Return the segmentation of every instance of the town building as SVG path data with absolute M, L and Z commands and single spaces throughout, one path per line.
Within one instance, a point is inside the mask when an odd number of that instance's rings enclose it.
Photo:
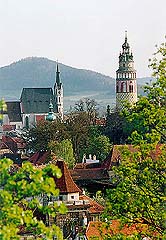
M 52 205 L 55 201 L 58 205 L 64 202 L 68 210 L 66 214 L 57 214 L 56 219 L 50 217 L 46 218 L 47 224 L 51 225 L 54 221 L 63 231 L 64 238 L 72 237 L 72 239 L 76 239 L 73 237 L 76 236 L 77 232 L 83 231 L 83 230 L 87 225 L 89 221 L 99 221 L 102 213 L 104 210 L 103 206 L 84 194 L 83 190 L 76 185 L 71 176 L 71 174 L 66 164 L 63 160 L 56 160 L 56 158 L 53 158 L 52 163 L 56 165 L 60 169 L 62 173 L 62 177 L 58 179 L 54 178 L 56 186 L 59 190 L 59 197 L 51 197 L 48 199 L 47 197 L 43 199 L 43 205 Z M 50 152 L 37 152 L 28 160 L 36 166 L 40 168 L 44 167 L 44 163 L 48 163 Z
M 127 32 L 126 31 L 125 40 L 125 41 L 122 46 L 122 52 L 120 52 L 119 59 L 119 67 L 117 71 L 116 72 L 116 107 L 118 110 L 122 110 L 124 106 L 124 105 L 128 103 L 132 105 L 136 103 L 137 101 L 137 87 L 136 74 L 136 70 L 134 69 L 134 65 L 133 54 L 130 50 L 130 46 L 128 42 L 127 36 Z

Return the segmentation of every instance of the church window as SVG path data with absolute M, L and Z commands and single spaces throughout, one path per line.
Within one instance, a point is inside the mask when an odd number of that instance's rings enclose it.
M 60 96 L 59 98 L 59 103 L 60 101 Z
M 123 64 L 123 67 L 125 67 L 125 64 Z

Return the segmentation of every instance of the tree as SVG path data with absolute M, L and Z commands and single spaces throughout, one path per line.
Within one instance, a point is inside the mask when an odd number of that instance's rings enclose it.
M 57 212 L 64 213 L 65 209 L 64 205 L 59 206 L 59 207 L 55 204 L 49 206 L 44 204 L 44 195 L 47 199 L 50 196 L 58 197 L 59 191 L 55 185 L 53 177 L 59 178 L 61 177 L 61 173 L 57 166 L 53 165 L 46 165 L 43 169 L 34 167 L 28 162 L 23 163 L 21 168 L 16 167 L 11 160 L 7 159 L 1 159 L 0 164 L 0 232 L 0 239 L 4 240 L 15 239 L 21 239 L 19 234 L 21 229 L 28 232 L 32 233 L 33 236 L 38 239 L 48 239 L 52 240 L 55 235 L 58 239 L 62 239 L 62 235 L 60 230 L 54 223 L 51 227 L 47 225 L 45 216 L 47 215 L 55 217 Z
M 2 100 L 4 99 L 0 100 L 0 121 L 2 121 L 3 112 L 6 110 L 7 110 L 7 106 L 4 100 Z
M 44 151 L 48 150 L 48 144 L 50 141 L 54 141 L 59 142 L 69 137 L 64 123 L 58 120 L 52 122 L 48 121 L 41 121 L 35 126 L 27 132 L 25 137 L 29 148 L 34 151 Z
M 132 153 L 125 147 L 121 149 L 122 153 L 121 165 L 117 168 L 114 168 L 114 172 L 115 176 L 113 179 L 113 184 L 115 184 L 116 188 L 108 190 L 108 203 L 107 210 L 109 213 L 111 218 L 116 219 L 120 219 L 124 222 L 131 223 L 145 223 L 149 226 L 149 230 L 162 234 L 166 233 L 165 216 L 165 184 L 166 174 L 165 170 L 166 166 L 165 161 L 166 153 L 166 149 L 160 150 L 162 154 L 154 159 L 155 154 L 152 145 L 147 145 L 143 144 L 137 149 L 138 151 L 134 154 Z
M 55 157 L 61 158 L 65 161 L 68 166 L 68 168 L 73 168 L 75 164 L 75 160 L 73 150 L 72 144 L 70 140 L 66 139 L 59 142 L 51 141 L 48 145 L 49 149 L 57 156 Z
M 89 143 L 87 149 L 85 150 L 87 155 L 88 154 L 96 155 L 99 160 L 103 161 L 107 156 L 111 150 L 111 145 L 108 137 L 107 137 L 103 135 L 98 135 L 100 136 L 94 137 L 89 138 Z
M 160 47 L 158 47 L 153 59 L 149 61 L 151 62 L 149 66 L 153 69 L 153 75 L 156 79 L 156 81 L 149 85 L 145 85 L 145 91 L 147 94 L 147 96 L 141 97 L 137 103 L 136 103 L 135 107 L 130 110 L 128 109 L 124 111 L 124 115 L 126 119 L 126 131 L 130 133 L 130 134 L 135 131 L 139 134 L 140 137 L 150 143 L 156 141 L 166 142 L 166 43 L 162 43 Z
M 156 81 L 151 85 L 145 87 L 148 96 L 141 97 L 134 108 L 124 112 L 125 115 L 128 122 L 128 131 L 132 134 L 130 139 L 138 151 L 132 153 L 126 148 L 121 148 L 121 165 L 117 168 L 113 167 L 114 174 L 113 183 L 117 186 L 113 189 L 108 189 L 108 204 L 106 214 L 107 217 L 113 219 L 120 219 L 124 223 L 137 223 L 141 224 L 145 223 L 150 229 L 143 234 L 150 236 L 155 239 L 165 239 L 166 235 L 166 225 L 165 221 L 166 217 L 165 210 L 165 200 L 166 192 L 165 188 L 166 172 L 166 166 L 165 162 L 166 154 L 166 149 L 165 145 L 158 145 L 158 143 L 166 140 L 166 94 L 166 42 L 158 48 L 154 58 L 151 62 L 150 66 L 152 67 Z M 159 58 L 156 56 L 160 55 Z
M 115 108 L 111 112 L 109 104 L 107 107 L 106 124 L 104 131 L 104 134 L 109 137 L 110 141 L 114 144 L 123 144 L 127 142 L 128 134 L 128 132 L 126 132 L 124 127 L 126 122 L 125 116 L 120 112 Z
M 85 153 L 84 150 L 87 147 L 88 141 L 89 132 L 90 120 L 87 113 L 83 112 L 79 112 L 81 113 L 74 113 L 70 114 L 69 118 L 67 122 L 66 127 L 72 143 L 75 156 L 75 157 L 77 160 L 82 159 L 83 154 Z
M 96 117 L 98 113 L 97 112 L 97 108 L 98 104 L 97 103 L 94 99 L 84 98 L 82 99 L 81 99 L 77 102 L 75 104 L 75 108 L 76 112 L 86 112 L 88 115 L 90 119 L 90 121 L 93 121 Z

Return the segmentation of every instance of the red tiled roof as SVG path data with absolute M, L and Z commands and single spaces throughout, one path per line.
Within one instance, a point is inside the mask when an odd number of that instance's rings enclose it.
M 5 150 L 3 149 L 7 150 L 6 149 L 10 151 L 12 154 L 12 152 L 6 143 L 2 142 L 0 142 L 0 150 Z
M 60 168 L 62 173 L 62 177 L 58 179 L 55 179 L 56 184 L 57 188 L 59 188 L 61 193 L 73 193 L 77 192 L 82 193 L 82 192 L 74 182 L 68 169 L 64 161 L 58 160 L 56 163 L 56 167 L 57 165 L 59 169 Z
M 39 151 L 35 153 L 29 158 L 29 161 L 33 163 L 35 165 L 45 164 L 47 162 L 47 158 L 50 153 L 49 152 L 45 152 Z
M 4 125 L 2 126 L 3 130 L 4 131 L 11 131 L 16 129 L 16 125 Z
M 102 234 L 107 235 L 105 234 L 109 234 L 111 235 L 121 233 L 129 236 L 135 233 L 143 232 L 144 231 L 148 229 L 148 226 L 145 224 L 133 224 L 129 226 L 130 225 L 124 225 L 121 229 L 120 224 L 121 223 L 117 220 L 112 220 L 110 226 L 110 228 L 108 229 L 102 225 L 104 223 L 98 222 L 89 222 L 86 232 L 86 236 L 88 240 L 90 240 L 92 236 L 93 237 L 98 237 L 99 240 L 102 240 L 102 237 L 100 231 L 102 228 Z
M 80 198 L 80 200 L 84 200 L 84 201 L 88 200 L 90 204 L 89 213 L 93 214 L 97 213 L 96 214 L 102 213 L 104 211 L 104 207 L 100 204 L 96 202 L 96 201 L 85 195 L 81 195 Z
M 92 168 L 94 169 L 88 168 L 90 169 L 76 169 L 70 170 L 70 172 L 74 181 L 77 180 L 86 180 L 90 179 L 91 180 L 108 179 L 109 177 L 107 172 L 102 168 Z

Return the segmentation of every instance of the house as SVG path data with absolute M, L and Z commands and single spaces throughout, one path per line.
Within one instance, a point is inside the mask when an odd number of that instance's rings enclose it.
M 8 127 L 6 126 L 12 126 L 12 130 L 15 129 L 22 129 L 22 120 L 21 111 L 20 102 L 18 101 L 7 101 L 6 104 L 7 109 L 3 112 L 3 126 L 4 126 Z M 3 132 L 4 131 L 7 129 L 4 127 L 4 128 Z
M 62 177 L 58 179 L 54 178 L 56 186 L 60 192 L 58 197 L 54 197 L 46 198 L 44 204 L 49 205 L 55 202 L 59 204 L 63 202 L 67 207 L 68 211 L 65 215 L 57 214 L 56 218 L 56 223 L 62 230 L 65 237 L 73 236 L 78 232 L 76 230 L 83 231 L 83 227 L 86 227 L 89 221 L 100 220 L 101 215 L 105 208 L 99 204 L 88 196 L 84 195 L 82 189 L 79 188 L 73 180 L 65 162 L 62 160 L 58 160 L 54 159 L 53 162 L 60 169 L 62 173 Z M 48 162 L 50 152 L 38 152 L 33 155 L 29 160 L 37 167 L 44 167 L 43 163 L 44 164 Z M 52 217 L 47 220 L 50 225 L 55 221 Z
M 4 142 L 9 148 L 13 153 L 21 154 L 22 155 L 26 154 L 26 145 L 25 141 L 21 138 L 17 137 L 6 136 L 2 136 L 2 142 Z

